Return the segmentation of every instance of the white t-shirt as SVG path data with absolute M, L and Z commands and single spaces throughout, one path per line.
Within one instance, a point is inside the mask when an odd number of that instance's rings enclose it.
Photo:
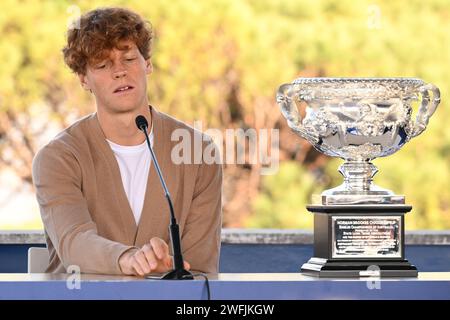
M 122 146 L 107 140 L 115 156 L 119 166 L 124 189 L 128 199 L 131 208 L 135 218 L 136 224 L 138 224 L 141 216 L 146 190 L 149 171 L 151 163 L 151 156 L 146 141 L 139 145 L 131 146 Z M 149 135 L 150 143 L 153 148 L 153 129 Z

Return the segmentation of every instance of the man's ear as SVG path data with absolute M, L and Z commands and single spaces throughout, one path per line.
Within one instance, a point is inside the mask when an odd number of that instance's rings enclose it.
M 150 59 L 146 60 L 146 74 L 151 74 L 153 71 L 153 67 L 152 63 Z
M 80 74 L 78 74 L 78 78 L 79 76 L 80 83 L 83 88 L 83 89 L 88 90 L 90 91 L 91 89 L 87 82 L 87 78 L 86 75 Z

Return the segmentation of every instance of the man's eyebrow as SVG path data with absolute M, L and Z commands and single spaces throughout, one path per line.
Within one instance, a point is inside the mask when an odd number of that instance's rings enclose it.
M 107 54 L 103 54 L 93 59 L 88 63 L 91 65 L 95 65 L 106 62 L 109 60 L 111 60 L 111 56 Z M 127 45 L 120 48 L 121 47 L 117 47 L 115 48 L 121 52 L 123 53 L 121 54 L 126 54 L 132 51 L 137 48 Z
M 135 47 L 131 45 L 127 44 L 123 45 L 118 44 L 120 45 L 117 45 L 116 49 L 118 49 L 118 50 L 127 52 L 132 50 L 136 48 Z

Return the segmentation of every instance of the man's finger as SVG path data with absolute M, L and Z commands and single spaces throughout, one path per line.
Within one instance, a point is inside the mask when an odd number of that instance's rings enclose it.
M 130 259 L 131 263 L 131 266 L 133 270 L 134 270 L 136 275 L 144 276 L 144 272 L 141 267 L 139 263 L 134 256 Z
M 135 259 L 139 265 L 141 269 L 144 273 L 149 273 L 151 272 L 151 268 L 147 260 L 145 253 L 141 250 L 139 250 L 134 256 Z
M 173 268 L 173 257 L 169 255 L 170 256 L 168 256 L 164 259 L 164 263 L 167 268 L 169 269 Z
M 167 243 L 163 240 L 159 238 L 155 237 L 150 240 L 150 243 L 158 259 L 161 260 L 165 259 L 169 254 L 169 249 Z
M 144 245 L 142 248 L 142 251 L 144 254 L 148 264 L 152 270 L 156 269 L 158 264 L 158 260 L 152 247 L 148 245 Z
M 168 256 L 165 260 L 164 262 L 167 268 L 174 268 L 173 262 L 173 258 L 172 256 Z M 191 266 L 190 265 L 187 261 L 184 261 L 183 264 L 185 266 L 183 266 L 186 270 L 190 270 Z

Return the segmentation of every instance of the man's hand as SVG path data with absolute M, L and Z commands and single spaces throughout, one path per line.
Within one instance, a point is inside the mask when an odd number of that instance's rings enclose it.
M 155 237 L 150 240 L 150 242 L 144 245 L 140 250 L 130 250 L 123 253 L 119 259 L 119 265 L 123 273 L 127 275 L 137 275 L 144 276 L 144 275 L 152 272 L 159 273 L 167 272 L 173 268 L 173 262 L 172 257 L 169 253 L 169 248 L 165 241 L 159 238 Z M 190 269 L 190 264 L 186 261 L 184 261 L 184 268 L 188 270 Z

